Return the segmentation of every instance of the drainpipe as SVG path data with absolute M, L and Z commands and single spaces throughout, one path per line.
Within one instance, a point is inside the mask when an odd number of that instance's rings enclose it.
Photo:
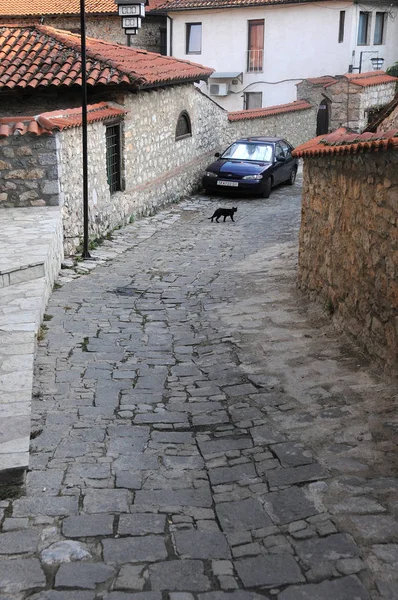
M 173 19 L 169 16 L 167 15 L 166 17 L 169 22 L 169 28 L 168 26 L 169 34 L 169 56 L 172 56 L 173 52 L 173 46 L 172 48 L 173 38 Z

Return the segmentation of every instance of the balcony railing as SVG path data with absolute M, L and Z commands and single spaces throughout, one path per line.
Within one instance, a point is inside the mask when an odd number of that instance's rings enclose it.
M 247 50 L 247 72 L 258 72 L 263 71 L 263 53 L 264 53 L 263 49 L 257 49 L 253 50 Z

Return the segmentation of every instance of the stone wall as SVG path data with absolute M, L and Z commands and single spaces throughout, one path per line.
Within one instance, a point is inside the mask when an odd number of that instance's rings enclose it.
M 119 96 L 118 100 L 128 111 L 123 124 L 124 190 L 110 194 L 106 173 L 105 125 L 100 123 L 90 125 L 88 135 L 90 238 L 102 237 L 119 225 L 127 222 L 132 217 L 152 213 L 158 208 L 197 190 L 200 185 L 201 176 L 204 168 L 220 145 L 227 123 L 227 113 L 189 84 L 155 91 Z M 75 250 L 82 236 L 81 163 L 81 129 L 65 130 L 60 136 L 62 173 L 61 182 L 64 204 L 65 253 L 69 253 Z M 178 117 L 182 111 L 187 111 L 191 119 L 192 136 L 176 141 L 175 136 Z
M 118 44 L 127 45 L 128 41 L 123 29 L 120 16 L 114 15 L 98 15 L 100 16 L 86 14 L 86 34 L 87 36 Z M 130 44 L 131 46 L 153 52 L 160 53 L 160 27 L 166 27 L 165 17 L 147 15 L 142 22 L 142 27 L 136 36 L 130 36 Z M 62 16 L 45 16 L 43 24 L 49 26 L 59 29 L 67 30 L 76 33 L 80 33 L 80 16 Z M 13 19 L 7 18 L 8 19 L 0 18 L 0 23 L 8 24 L 29 25 L 33 23 L 40 24 L 40 18 Z
M 34 206 L 57 206 L 60 201 L 60 192 L 57 147 L 57 138 L 49 135 L 44 135 L 39 137 L 27 136 L 12 136 L 0 138 L 0 207 L 4 208 L 11 207 Z
M 352 83 L 342 75 L 334 84 L 324 87 L 319 84 L 313 84 L 305 80 L 297 85 L 297 100 L 308 100 L 315 108 L 315 121 L 317 110 L 321 101 L 325 99 L 329 100 L 330 114 L 329 131 L 333 131 L 341 127 L 345 127 L 357 132 L 361 132 L 367 127 L 369 109 L 386 105 L 394 98 L 395 90 L 395 82 L 363 87 Z
M 345 331 L 354 336 L 367 351 L 388 365 L 398 365 L 398 239 L 397 234 L 398 212 L 398 152 L 391 150 L 386 152 L 312 158 L 304 160 L 304 183 L 299 258 L 299 283 L 301 288 L 319 299 L 334 316 L 336 321 Z
M 122 129 L 123 176 L 124 184 L 122 191 L 111 194 L 107 183 L 106 160 L 105 123 L 88 124 L 89 226 L 90 240 L 103 237 L 118 226 L 126 223 L 130 218 L 154 212 L 158 208 L 199 190 L 204 169 L 214 158 L 214 152 L 224 150 L 235 138 L 254 135 L 281 135 L 296 145 L 309 139 L 314 135 L 315 118 L 313 109 L 283 113 L 266 117 L 229 122 L 227 112 L 191 84 L 187 84 L 131 94 L 119 93 L 111 97 L 128 111 L 124 119 Z M 76 127 L 49 135 L 34 136 L 30 134 L 0 138 L 0 206 L 26 206 L 61 205 L 64 217 L 65 254 L 75 253 L 83 235 L 82 164 L 81 127 Z M 177 120 L 182 111 L 188 111 L 192 127 L 192 136 L 175 140 Z
M 227 131 L 227 136 L 228 144 L 239 137 L 252 136 L 280 136 L 286 138 L 294 147 L 312 138 L 316 135 L 316 108 L 309 108 L 311 109 L 300 110 L 272 115 L 263 118 L 249 119 L 244 119 L 230 122 Z

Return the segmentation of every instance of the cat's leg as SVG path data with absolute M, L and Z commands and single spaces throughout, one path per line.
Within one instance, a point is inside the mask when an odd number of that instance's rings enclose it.
M 231 219 L 234 223 L 234 220 L 233 215 L 229 215 L 231 216 Z
M 227 215 L 224 215 L 224 219 L 223 222 L 227 221 L 226 220 Z

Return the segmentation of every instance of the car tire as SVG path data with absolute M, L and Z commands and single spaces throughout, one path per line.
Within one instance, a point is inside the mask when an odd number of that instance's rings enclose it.
M 269 198 L 270 194 L 271 194 L 272 184 L 272 178 L 270 177 L 268 177 L 265 182 L 263 191 L 262 192 L 261 196 L 264 198 Z
M 293 168 L 291 172 L 288 180 L 286 181 L 287 185 L 294 185 L 294 184 L 296 180 L 297 172 L 297 167 Z

